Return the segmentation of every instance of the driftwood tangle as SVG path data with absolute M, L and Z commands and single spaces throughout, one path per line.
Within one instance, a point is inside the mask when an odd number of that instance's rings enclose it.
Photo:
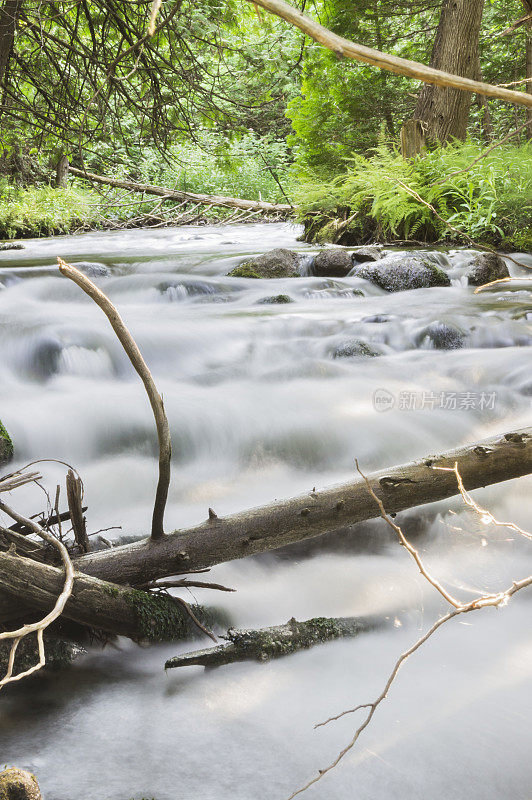
M 357 479 L 349 483 L 270 504 L 223 518 L 210 514 L 208 519 L 196 527 L 164 536 L 157 540 L 148 538 L 132 544 L 83 555 L 73 560 L 76 571 L 75 587 L 63 613 L 66 618 L 107 631 L 137 638 L 151 638 L 152 620 L 156 620 L 152 638 L 169 638 L 167 629 L 184 617 L 177 608 L 168 621 L 166 600 L 130 588 L 167 576 L 188 573 L 220 563 L 282 547 L 288 544 L 324 534 L 381 515 L 364 481 Z M 532 473 L 532 428 L 527 428 L 494 437 L 436 456 L 367 475 L 370 485 L 390 514 L 459 494 L 453 466 L 457 463 L 466 489 L 470 490 Z M 7 553 L 0 553 L 0 624 L 18 618 L 30 608 L 51 608 L 61 585 L 63 572 L 58 568 Z M 165 633 L 159 631 L 158 618 Z

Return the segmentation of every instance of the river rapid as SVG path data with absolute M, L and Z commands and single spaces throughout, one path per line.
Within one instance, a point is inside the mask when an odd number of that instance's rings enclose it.
M 224 277 L 244 256 L 279 247 L 315 252 L 297 240 L 297 226 L 256 224 L 100 233 L 26 241 L 24 250 L 0 253 L 0 417 L 13 437 L 18 465 L 41 457 L 65 460 L 76 466 L 84 479 L 89 531 L 119 526 L 102 534 L 109 540 L 147 535 L 157 475 L 154 425 L 146 395 L 101 311 L 74 285 L 57 273 L 56 255 L 82 266 L 118 307 L 149 364 L 165 402 L 173 439 L 173 474 L 165 525 L 170 530 L 206 519 L 208 506 L 221 515 L 352 478 L 355 457 L 365 471 L 386 467 L 530 424 L 532 385 L 532 308 L 530 292 L 518 287 L 475 295 L 463 276 L 472 253 L 457 251 L 438 254 L 453 286 L 389 294 L 363 280 L 305 277 L 265 281 Z M 128 642 L 87 652 L 67 671 L 6 688 L 0 695 L 0 762 L 28 768 L 37 774 L 46 800 L 250 800 L 256 797 L 282 800 L 332 760 L 358 725 L 353 715 L 314 731 L 314 723 L 378 696 L 396 659 L 444 609 L 380 520 L 290 550 L 217 566 L 208 578 L 237 588 L 230 596 L 195 589 L 183 598 L 223 606 L 236 626 L 262 626 L 315 616 L 381 614 L 396 622 L 388 629 L 332 643 L 265 664 L 241 663 L 208 672 L 199 667 L 164 672 L 165 659 L 208 642 L 139 647 Z M 318 800 L 460 800 L 531 800 L 532 776 L 530 717 L 532 713 L 532 593 L 527 589 L 502 610 L 488 609 L 448 625 L 409 661 L 357 747 L 307 795 Z M 507 529 L 486 528 L 454 498 L 401 516 L 434 573 L 464 599 L 478 591 L 501 589 L 532 572 L 532 545 Z M 532 480 L 526 477 L 474 493 L 497 517 L 531 528 Z M 12 498 L 27 515 L 43 508 L 43 495 L 24 488 Z M 379 354 L 375 357 L 344 357 L 352 340 L 363 340 Z M 52 463 L 41 467 L 50 491 L 64 479 L 62 467 Z M 260 302 L 283 293 L 294 302 L 278 304 Z M 450 328 L 456 332 L 441 350 L 441 332 Z M 509 262 L 513 276 L 527 271 Z

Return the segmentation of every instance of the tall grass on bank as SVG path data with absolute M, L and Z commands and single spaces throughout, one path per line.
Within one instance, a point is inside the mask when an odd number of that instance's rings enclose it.
M 509 248 L 532 250 L 532 144 L 498 147 L 470 166 L 486 150 L 482 145 L 470 141 L 453 143 L 424 153 L 410 161 L 404 160 L 396 148 L 381 144 L 368 158 L 357 154 L 346 162 L 346 171 L 335 177 L 314 174 L 302 176 L 296 195 L 301 217 L 309 219 L 309 212 L 313 212 L 316 218 L 311 238 L 327 240 L 338 226 L 334 221 L 335 216 L 351 220 L 343 231 L 354 241 L 381 240 L 464 241 L 468 236 L 476 241 Z M 413 193 L 435 208 L 441 217 L 465 235 L 463 239 L 434 214 L 432 210 L 417 199 Z
M 78 227 L 97 223 L 97 198 L 89 191 L 74 188 L 56 189 L 46 185 L 42 186 L 21 187 L 10 184 L 4 179 L 0 181 L 0 238 L 8 239 L 27 236 L 45 236 L 55 234 L 67 233 Z

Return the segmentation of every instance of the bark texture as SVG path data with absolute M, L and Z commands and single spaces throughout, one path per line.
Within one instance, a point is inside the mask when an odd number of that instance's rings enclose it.
M 165 664 L 165 669 L 197 665 L 212 667 L 224 665 L 240 661 L 253 660 L 264 662 L 323 643 L 340 638 L 353 637 L 387 623 L 385 618 L 359 617 L 348 617 L 346 618 L 315 618 L 301 622 L 292 617 L 286 624 L 255 630 L 240 630 L 230 629 L 227 633 L 228 644 L 182 654 L 168 660 Z
M 161 641 L 184 638 L 197 631 L 185 609 L 178 606 L 167 596 L 155 595 L 110 583 L 76 573 L 72 594 L 66 604 L 63 616 L 75 622 L 116 635 L 121 635 L 137 640 Z M 2 610 L 12 609 L 17 618 L 26 617 L 36 609 L 47 611 L 52 609 L 64 583 L 63 571 L 59 568 L 37 562 L 25 557 L 14 557 L 12 553 L 0 552 L 0 581 L 3 591 L 15 601 L 7 604 Z M 205 616 L 200 608 L 194 606 L 194 613 L 205 621 Z M 23 598 L 24 602 L 20 603 L 17 598 Z
M 526 39 L 526 50 L 525 54 L 526 60 L 526 74 L 525 76 L 528 82 L 526 84 L 526 92 L 532 96 L 532 19 L 529 19 L 526 23 L 525 31 Z M 526 112 L 528 125 L 527 130 L 527 138 L 532 140 L 532 108 L 528 108 Z M 532 0 L 522 0 L 526 15 L 532 14 Z
M 479 36 L 484 4 L 484 0 L 444 0 L 430 63 L 431 67 L 468 78 L 477 78 Z M 444 142 L 451 138 L 465 139 L 472 97 L 469 93 L 454 88 L 425 85 L 421 91 L 414 117 L 422 122 L 427 140 Z
M 22 4 L 22 0 L 5 0 L 0 11 L 0 85 L 2 85 L 12 52 L 14 41 L 16 25 Z
M 138 585 L 162 577 L 210 567 L 220 563 L 279 548 L 292 543 L 338 530 L 358 522 L 379 516 L 379 510 L 361 478 L 353 482 L 270 504 L 222 518 L 210 514 L 206 521 L 193 528 L 168 535 L 157 541 L 144 540 L 131 544 L 82 556 L 74 561 L 77 570 L 109 581 Z M 370 484 L 390 514 L 459 494 L 456 479 L 452 472 L 438 470 L 434 467 L 453 467 L 457 461 L 465 486 L 469 490 L 532 473 L 532 427 L 486 439 L 477 443 L 418 461 L 369 474 Z

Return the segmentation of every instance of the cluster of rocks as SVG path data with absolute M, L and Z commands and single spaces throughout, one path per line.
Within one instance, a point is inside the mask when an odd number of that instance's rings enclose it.
M 327 248 L 310 258 L 287 249 L 279 248 L 242 262 L 227 274 L 232 277 L 261 279 L 268 278 L 288 278 L 301 276 L 304 263 L 310 275 L 321 277 L 342 278 L 349 275 L 367 280 L 386 291 L 393 292 L 421 288 L 450 286 L 452 281 L 430 253 L 418 254 L 393 253 L 385 254 L 382 248 L 374 246 L 349 250 L 342 248 Z M 508 269 L 503 259 L 495 253 L 488 252 L 475 255 L 469 267 L 467 275 L 469 285 L 477 286 L 509 276 Z M 263 302 L 287 302 L 287 300 L 274 300 L 267 298 Z

